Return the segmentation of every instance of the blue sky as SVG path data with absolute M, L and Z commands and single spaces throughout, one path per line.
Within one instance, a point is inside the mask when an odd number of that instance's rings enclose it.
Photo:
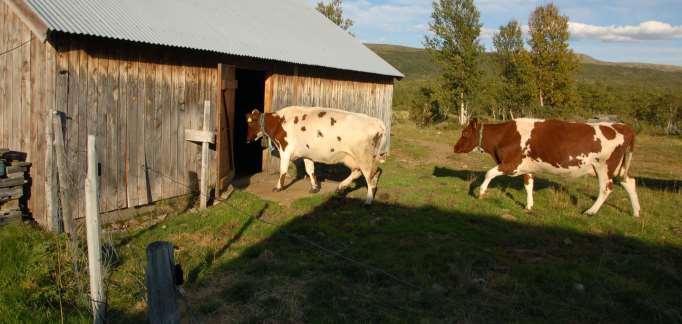
M 617 1 L 595 0 L 560 1 L 553 1 L 570 20 L 571 46 L 577 52 L 586 54 L 601 60 L 620 62 L 641 62 L 682 65 L 682 0 L 627 0 Z M 430 19 L 432 0 L 344 0 L 344 10 L 346 15 L 356 22 L 351 31 L 364 42 L 387 43 L 421 47 Z M 497 27 L 514 18 L 526 26 L 529 13 L 537 6 L 549 2 L 536 0 L 475 0 L 480 12 L 483 28 L 481 40 L 487 50 L 492 50 L 491 38 Z M 312 5 L 318 1 L 308 0 Z

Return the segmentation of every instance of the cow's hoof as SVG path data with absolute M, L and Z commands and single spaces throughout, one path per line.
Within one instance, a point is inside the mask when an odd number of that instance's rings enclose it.
M 485 197 L 485 193 L 479 193 L 477 197 L 477 199 L 484 199 Z
M 589 210 L 585 210 L 587 211 L 583 212 L 583 215 L 589 216 L 593 216 L 597 213 L 596 212 Z
M 534 213 L 533 212 L 532 208 L 525 208 L 524 211 L 528 214 Z
M 309 193 L 314 194 L 319 192 L 320 191 L 320 187 L 315 187 L 317 188 L 311 188 L 309 191 Z
M 283 190 L 280 188 L 276 188 L 276 187 L 271 190 L 274 192 L 279 192 Z

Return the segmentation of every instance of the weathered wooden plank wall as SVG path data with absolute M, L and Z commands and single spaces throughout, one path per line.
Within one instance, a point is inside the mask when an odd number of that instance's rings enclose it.
M 216 69 L 188 59 L 184 61 L 165 55 L 163 50 L 149 46 L 141 47 L 132 46 L 123 50 L 110 50 L 105 42 L 63 38 L 57 45 L 57 73 L 67 73 L 69 78 L 66 114 L 66 145 L 70 163 L 69 170 L 73 179 L 84 179 L 86 154 L 84 150 L 87 134 L 91 133 L 97 136 L 97 152 L 101 167 L 100 182 L 100 211 L 104 212 L 138 206 L 189 193 L 196 180 L 199 170 L 199 145 L 183 140 L 184 128 L 200 128 L 204 100 L 211 100 L 211 106 L 215 108 Z M 79 210 L 75 217 L 82 217 L 84 189 L 79 180 L 71 185 L 76 189 L 74 210 Z M 215 152 L 211 153 L 211 159 L 215 160 Z M 214 176 L 209 182 L 213 186 Z
M 31 198 L 28 206 L 34 217 L 40 224 L 47 224 L 44 211 L 45 207 L 45 122 L 48 108 L 54 105 L 55 49 L 48 43 L 41 42 L 34 37 L 29 29 L 9 8 L 4 2 L 0 2 L 0 53 L 5 53 L 0 55 L 0 146 L 27 153 L 27 160 L 32 162 L 31 173 Z

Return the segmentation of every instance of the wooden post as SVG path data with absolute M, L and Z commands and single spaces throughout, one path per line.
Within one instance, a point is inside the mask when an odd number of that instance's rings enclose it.
M 45 188 L 46 210 L 46 216 L 48 229 L 56 233 L 64 232 L 59 220 L 59 215 L 57 210 L 58 200 L 57 180 L 56 177 L 54 161 L 54 150 L 53 127 L 52 119 L 53 117 L 53 112 L 49 110 L 45 125 L 46 149 L 46 171 Z
M 209 169 L 209 144 L 215 143 L 215 132 L 211 131 L 210 114 L 210 101 L 205 101 L 203 117 L 203 126 L 202 131 L 187 129 L 185 131 L 185 140 L 194 142 L 198 142 L 202 144 L 200 180 L 200 206 L 202 209 L 207 207 L 208 197 Z
M 200 208 L 207 208 L 208 194 L 209 170 L 209 143 L 205 141 L 202 143 L 201 166 L 201 170 L 200 189 L 201 193 L 200 202 Z M 210 131 L 211 124 L 210 123 L 210 101 L 206 100 L 204 104 L 203 123 L 203 131 L 208 132 Z
M 89 268 L 91 301 L 93 316 L 93 323 L 104 323 L 106 318 L 106 297 L 103 284 L 101 257 L 100 226 L 98 203 L 98 180 L 96 147 L 96 139 L 94 135 L 88 135 L 87 148 L 87 177 L 85 183 L 86 226 L 87 234 L 88 262 Z
M 72 200 L 71 193 L 69 186 L 69 182 L 63 133 L 61 121 L 61 117 L 57 111 L 53 111 L 54 146 L 59 182 L 59 193 L 61 204 L 61 209 L 64 226 L 65 231 L 69 234 L 74 247 L 78 247 L 78 240 L 73 219 L 73 213 L 71 209 L 71 204 Z
M 177 292 L 175 287 L 173 270 L 175 266 L 173 252 L 173 246 L 170 242 L 158 241 L 152 243 L 147 246 L 147 262 L 146 279 L 148 303 L 148 318 L 150 323 L 180 323 L 180 314 L 177 303 Z

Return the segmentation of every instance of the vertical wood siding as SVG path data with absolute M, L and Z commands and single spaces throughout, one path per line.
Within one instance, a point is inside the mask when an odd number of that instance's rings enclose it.
M 4 2 L 0 2 L 0 52 L 5 54 L 0 55 L 0 146 L 16 151 L 27 153 L 27 160 L 33 164 L 30 170 L 31 178 L 31 188 L 29 206 L 35 220 L 41 224 L 46 224 L 45 213 L 45 140 L 45 122 L 48 108 L 54 105 L 54 93 L 55 49 L 48 43 L 43 43 L 33 37 L 32 33 L 10 9 Z
M 200 162 L 199 145 L 184 140 L 184 128 L 201 128 L 204 100 L 211 100 L 211 108 L 215 111 L 216 72 L 215 68 L 169 58 L 162 50 L 138 49 L 114 50 L 96 43 L 73 39 L 57 43 L 57 73 L 68 74 L 67 105 L 64 110 L 66 114 L 66 147 L 69 164 L 69 173 L 73 179 L 84 179 L 86 154 L 84 148 L 87 134 L 94 134 L 97 138 L 97 152 L 101 168 L 100 181 L 100 211 L 104 212 L 142 205 L 192 192 L 199 170 Z M 84 188 L 80 181 L 71 184 L 76 191 L 74 205 L 78 217 L 82 217 Z M 215 152 L 211 153 L 211 160 L 215 159 Z

